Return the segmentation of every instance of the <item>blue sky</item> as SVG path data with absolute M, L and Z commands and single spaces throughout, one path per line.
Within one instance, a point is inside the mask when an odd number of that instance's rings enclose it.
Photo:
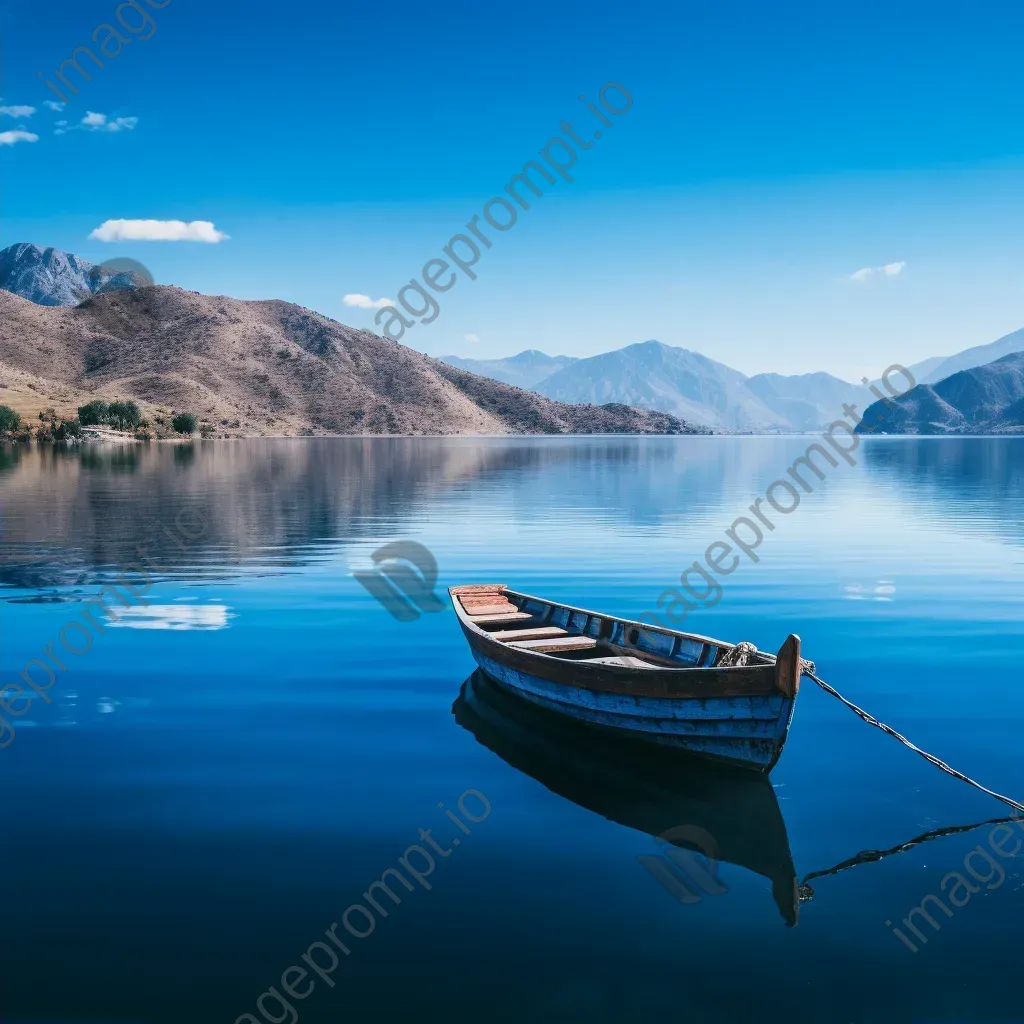
M 480 257 L 476 277 L 439 296 L 439 317 L 408 331 L 402 341 L 428 353 L 496 357 L 528 348 L 585 356 L 649 338 L 692 348 L 746 372 L 827 370 L 847 378 L 986 342 L 1024 325 L 1024 132 L 1021 127 L 1024 14 L 1012 4 L 627 4 L 545 2 L 289 6 L 237 0 L 146 7 L 153 22 L 94 74 L 62 112 L 47 110 L 44 80 L 103 23 L 116 23 L 111 0 L 57 0 L 33 6 L 0 1 L 4 57 L 0 126 L 0 164 L 4 187 L 0 244 L 27 241 L 64 248 L 94 261 L 126 255 L 144 262 L 158 281 L 210 293 L 295 301 L 358 327 L 373 327 L 374 310 L 345 306 L 346 293 L 392 299 L 475 213 L 570 120 L 581 134 L 598 125 L 577 96 L 594 100 L 607 81 L 622 82 L 634 101 L 577 160 L 572 184 L 559 181 Z M 230 237 L 220 242 L 102 242 L 88 237 L 101 223 L 117 220 L 208 221 Z

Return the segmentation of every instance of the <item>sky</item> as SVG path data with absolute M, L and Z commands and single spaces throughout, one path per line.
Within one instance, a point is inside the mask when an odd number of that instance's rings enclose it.
M 158 283 L 249 299 L 282 298 L 382 334 L 378 307 L 421 276 L 449 243 L 533 159 L 554 176 L 503 231 L 489 227 L 477 262 L 436 299 L 436 316 L 412 318 L 400 341 L 428 354 L 497 358 L 528 348 L 583 357 L 651 338 L 699 351 L 746 373 L 826 371 L 850 379 L 991 341 L 1024 325 L 1024 61 L 1024 8 L 1008 3 L 669 3 L 541 2 L 290 6 L 247 0 L 54 1 L 31 5 L 0 0 L 3 70 L 0 82 L 0 246 L 24 240 L 64 249 L 92 261 L 126 256 L 143 262 Z M 66 65 L 71 95 L 54 73 L 77 46 L 111 52 L 86 82 Z M 568 163 L 562 120 L 577 135 L 567 182 L 541 154 Z

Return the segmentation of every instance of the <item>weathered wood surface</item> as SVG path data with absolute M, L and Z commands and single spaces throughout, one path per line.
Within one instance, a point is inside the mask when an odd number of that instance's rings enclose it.
M 547 627 L 530 628 L 496 631 L 490 634 L 492 638 L 504 642 L 519 640 L 550 638 L 567 635 L 567 631 L 558 627 L 545 626 Z
M 496 624 L 506 622 L 529 620 L 534 618 L 533 614 L 526 612 L 514 612 L 505 614 L 467 615 L 466 617 L 470 622 L 480 624 Z
M 493 603 L 511 603 L 505 594 L 500 592 L 489 592 L 470 595 L 458 595 L 458 601 L 467 609 L 477 605 Z
M 490 603 L 471 604 L 466 607 L 467 612 L 474 617 L 501 614 L 518 611 L 518 607 L 508 602 L 488 602 Z
M 795 698 L 799 690 L 799 684 L 801 672 L 800 662 L 801 642 L 797 635 L 791 634 L 784 643 L 778 654 L 776 662 L 776 684 L 780 691 L 790 697 Z
M 587 637 L 575 637 L 566 635 L 565 637 L 557 638 L 525 640 L 511 642 L 510 646 L 520 649 L 545 653 L 550 653 L 590 649 L 598 646 L 597 641 Z
M 473 585 L 463 585 L 450 588 L 451 593 L 457 595 L 490 594 L 500 593 L 506 589 L 506 584 L 475 584 Z

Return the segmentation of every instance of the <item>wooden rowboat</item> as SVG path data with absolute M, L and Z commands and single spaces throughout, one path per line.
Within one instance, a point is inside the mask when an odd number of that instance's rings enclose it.
M 504 584 L 481 584 L 449 588 L 454 607 L 476 663 L 492 680 L 528 701 L 613 734 L 676 748 L 767 773 L 778 763 L 791 723 L 801 675 L 800 638 L 792 633 L 776 655 L 760 652 L 751 643 L 738 645 L 606 615 L 509 590 Z

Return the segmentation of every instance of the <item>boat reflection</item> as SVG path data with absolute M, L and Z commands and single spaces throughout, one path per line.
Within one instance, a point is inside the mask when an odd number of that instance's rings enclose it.
M 714 845 L 714 860 L 739 865 L 770 880 L 774 899 L 786 924 L 794 927 L 798 918 L 797 878 L 786 829 L 775 792 L 767 776 L 698 759 L 689 755 L 593 734 L 587 727 L 566 721 L 501 691 L 479 669 L 464 684 L 452 710 L 457 723 L 509 764 L 540 782 L 549 790 L 612 821 L 662 839 L 665 845 L 709 856 L 709 839 Z

